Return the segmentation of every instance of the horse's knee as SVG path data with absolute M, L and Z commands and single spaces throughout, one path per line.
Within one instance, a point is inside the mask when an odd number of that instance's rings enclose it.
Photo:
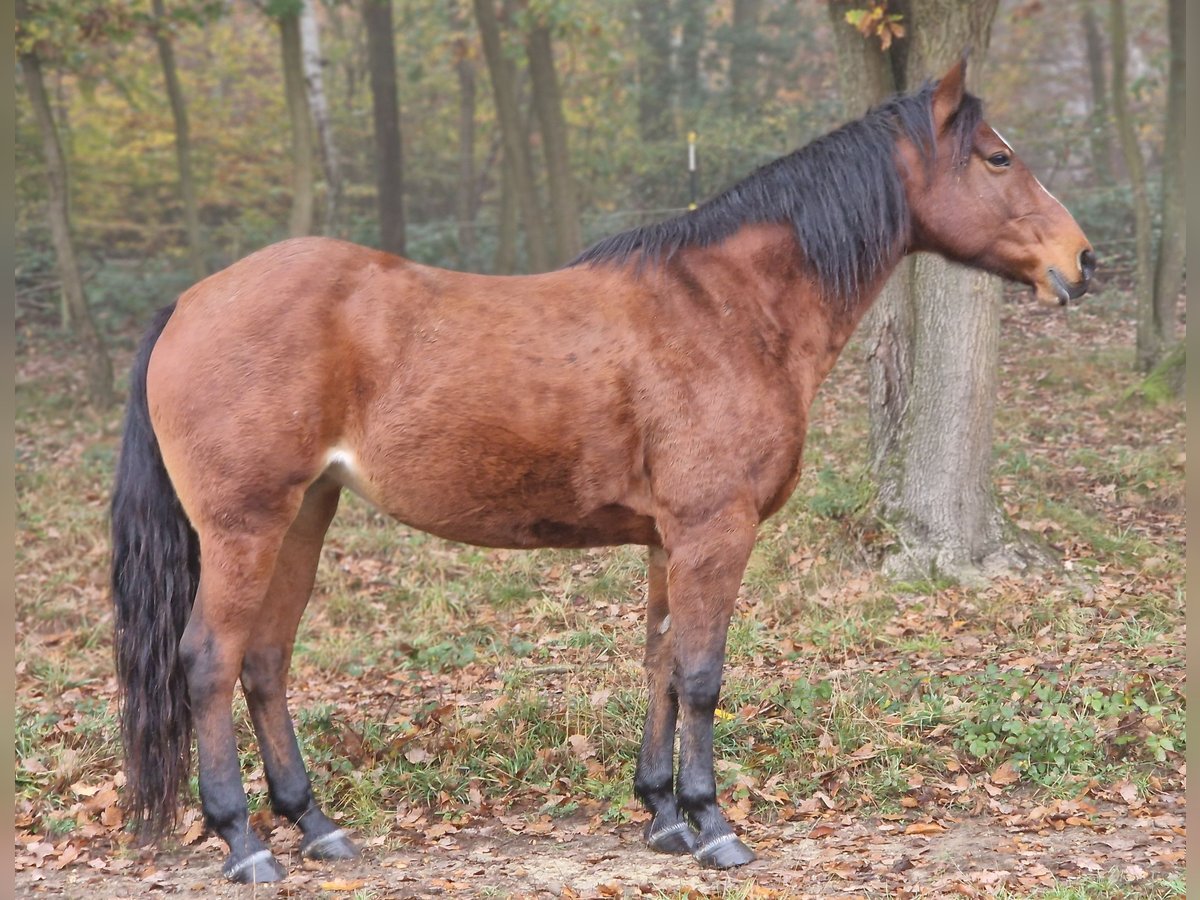
M 723 663 L 720 659 L 679 672 L 675 678 L 680 704 L 691 709 L 707 710 L 716 709 L 722 680 Z

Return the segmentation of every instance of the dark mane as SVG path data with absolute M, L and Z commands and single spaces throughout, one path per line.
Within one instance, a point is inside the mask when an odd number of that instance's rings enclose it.
M 935 150 L 931 106 L 934 83 L 910 95 L 892 97 L 860 118 L 759 169 L 694 210 L 674 218 L 607 237 L 582 252 L 570 265 L 626 262 L 636 254 L 640 263 L 662 263 L 683 247 L 714 245 L 749 223 L 791 223 L 804 256 L 829 297 L 849 299 L 883 267 L 892 263 L 908 242 L 910 221 L 903 185 L 892 154 L 898 137 L 905 136 L 914 143 L 930 163 Z M 964 165 L 971 153 L 971 138 L 982 116 L 982 104 L 968 93 L 952 121 L 957 164 Z

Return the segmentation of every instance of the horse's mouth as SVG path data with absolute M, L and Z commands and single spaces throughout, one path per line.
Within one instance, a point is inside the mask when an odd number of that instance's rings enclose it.
M 1088 288 L 1088 281 L 1084 279 L 1074 283 L 1069 283 L 1055 267 L 1049 267 L 1048 272 L 1050 285 L 1057 298 L 1060 306 L 1066 306 L 1069 301 L 1078 299 L 1086 293 Z

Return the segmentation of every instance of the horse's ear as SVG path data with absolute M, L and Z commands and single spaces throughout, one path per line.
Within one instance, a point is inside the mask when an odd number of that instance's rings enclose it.
M 965 91 L 966 66 L 969 50 L 966 50 L 957 62 L 944 74 L 935 87 L 932 99 L 932 112 L 935 134 L 940 134 L 961 104 Z

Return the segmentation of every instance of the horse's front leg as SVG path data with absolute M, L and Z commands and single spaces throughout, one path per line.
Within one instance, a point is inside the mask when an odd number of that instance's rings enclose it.
M 681 710 L 679 765 L 676 793 L 679 805 L 699 831 L 692 853 L 702 865 L 727 868 L 752 862 L 756 855 L 735 835 L 717 804 L 713 752 L 714 717 L 721 685 L 727 632 L 741 581 L 755 537 L 757 521 L 749 516 L 725 515 L 703 527 L 674 536 L 668 547 L 668 596 L 675 667 L 675 683 Z
M 673 684 L 674 658 L 670 636 L 667 587 L 667 554 L 660 548 L 652 547 L 649 552 L 648 569 L 648 597 L 645 663 L 649 695 L 644 731 L 634 782 L 635 792 L 654 816 L 645 829 L 645 842 L 652 849 L 667 853 L 690 854 L 695 846 L 695 833 L 683 817 L 674 792 L 674 743 L 679 698 Z

